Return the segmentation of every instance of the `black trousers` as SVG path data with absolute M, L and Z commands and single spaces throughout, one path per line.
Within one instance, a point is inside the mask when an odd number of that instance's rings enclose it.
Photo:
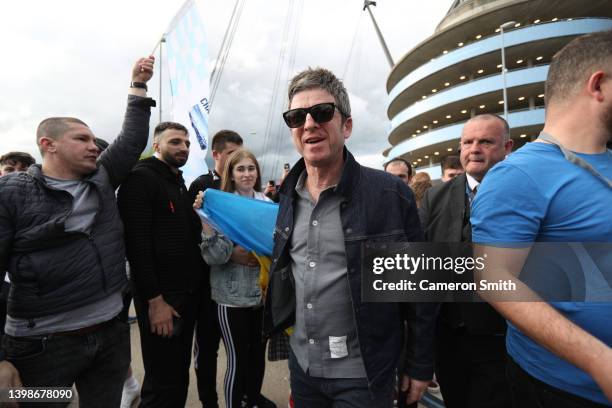
M 506 359 L 505 336 L 485 335 L 474 335 L 466 333 L 464 329 L 452 329 L 439 325 L 436 337 L 436 376 L 440 386 L 445 406 L 449 408 L 511 408 L 511 401 L 508 382 L 506 378 Z
M 174 324 L 176 328 L 172 337 L 167 338 L 151 333 L 148 315 L 148 302 L 135 295 L 134 302 L 137 313 L 143 361 L 145 373 L 141 391 L 141 407 L 184 407 L 186 401 L 189 382 L 189 369 L 191 361 L 192 342 L 198 301 L 198 294 L 164 294 L 164 300 L 171 305 L 181 315 L 180 319 L 175 318 Z
M 224 382 L 224 393 L 227 408 L 240 408 L 245 397 L 249 407 L 261 404 L 260 398 L 265 369 L 265 349 L 266 343 L 262 336 L 263 307 L 229 307 L 218 304 L 218 318 L 227 355 L 227 369 Z
M 512 406 L 515 408 L 603 408 L 608 406 L 600 404 L 594 402 L 566 392 L 551 386 L 533 377 L 526 372 L 508 356 L 507 374 L 510 384 L 512 396 Z
M 203 297 L 199 309 L 196 324 L 196 333 L 194 349 L 194 365 L 197 379 L 197 383 L 199 398 L 202 403 L 204 408 L 218 408 L 218 398 L 216 390 L 217 366 L 218 351 L 221 338 L 221 334 L 217 314 L 217 303 L 209 297 Z

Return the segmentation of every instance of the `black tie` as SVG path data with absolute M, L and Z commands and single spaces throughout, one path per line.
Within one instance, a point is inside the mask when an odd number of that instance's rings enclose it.
M 475 187 L 470 191 L 469 196 L 468 196 L 470 204 L 471 204 L 477 192 L 478 186 Z

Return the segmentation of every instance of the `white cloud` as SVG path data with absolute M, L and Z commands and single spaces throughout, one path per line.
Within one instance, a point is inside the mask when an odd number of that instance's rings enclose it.
M 184 0 L 109 0 L 102 2 L 75 0 L 26 2 L 4 2 L 2 7 L 3 23 L 0 27 L 4 59 L 0 71 L 0 153 L 10 150 L 23 150 L 39 156 L 33 139 L 37 124 L 45 117 L 62 114 L 79 117 L 87 122 L 98 136 L 112 141 L 120 128 L 130 76 L 129 71 L 135 59 L 150 53 Z M 347 70 L 345 82 L 351 96 L 355 127 L 348 145 L 355 155 L 370 163 L 378 162 L 376 157 L 388 146 L 385 85 L 389 68 L 368 15 L 362 12 L 362 0 L 303 0 L 302 11 L 295 10 L 289 33 L 298 33 L 299 40 L 295 49 L 295 64 L 291 73 L 282 70 L 272 136 L 279 141 L 278 156 L 267 160 L 273 163 L 293 162 L 298 159 L 279 113 L 285 106 L 286 81 L 294 73 L 308 66 L 325 66 L 340 76 Z M 281 45 L 284 24 L 289 2 L 285 0 L 271 0 L 264 2 L 246 2 L 211 113 L 211 132 L 229 127 L 240 132 L 256 155 L 263 157 L 263 143 Z M 380 0 L 373 12 L 396 60 L 431 33 L 448 8 L 451 0 L 435 0 L 424 2 Z M 206 24 L 206 35 L 210 42 L 209 59 L 216 58 L 234 2 L 218 0 L 197 0 Z M 349 64 L 347 59 L 360 15 L 359 35 Z M 155 77 L 150 84 L 152 96 L 157 98 L 159 77 Z M 169 119 L 170 101 L 164 98 L 164 119 Z M 155 111 L 152 126 L 159 119 Z M 296 31 L 296 16 L 301 17 Z M 292 50 L 290 37 L 287 51 Z

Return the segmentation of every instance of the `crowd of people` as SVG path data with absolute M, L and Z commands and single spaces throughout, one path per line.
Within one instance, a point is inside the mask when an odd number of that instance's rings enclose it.
M 268 359 L 289 359 L 291 406 L 298 408 L 352 407 L 361 408 L 415 407 L 435 377 L 448 408 L 612 407 L 612 302 L 501 302 L 490 299 L 489 303 L 371 302 L 362 301 L 363 244 L 369 242 L 472 242 L 491 252 L 494 264 L 508 275 L 517 276 L 534 242 L 612 242 L 612 152 L 608 149 L 612 136 L 612 30 L 576 38 L 553 57 L 546 82 L 546 119 L 540 138 L 514 152 L 508 122 L 493 113 L 474 116 L 463 125 L 458 155 L 442 159 L 440 181 L 414 171 L 408 161 L 395 157 L 381 171 L 359 165 L 345 145 L 353 130 L 350 101 L 343 83 L 329 70 L 311 67 L 295 75 L 288 86 L 288 109 L 283 115 L 300 160 L 284 173 L 281 185 L 263 184 L 258 161 L 234 130 L 221 130 L 213 136 L 211 146 L 215 167 L 186 187 L 181 170 L 190 155 L 189 131 L 182 123 L 162 122 L 153 129 L 153 157 L 138 160 L 147 143 L 152 100 L 145 92 L 153 73 L 154 57 L 140 58 L 134 66 L 122 131 L 110 145 L 97 138 L 81 119 L 55 116 L 41 121 L 35 135 L 43 161 L 39 164 L 27 153 L 11 152 L 0 157 L 0 271 L 3 277 L 3 336 L 0 351 L 0 390 L 24 387 L 76 387 L 81 407 L 129 407 L 138 393 L 141 407 L 180 407 L 186 404 L 192 359 L 201 406 L 216 408 L 223 397 L 227 408 L 273 408 L 277 405 L 261 393 L 268 345 Z M 279 205 L 270 265 L 229 238 L 199 212 L 211 189 Z M 145 373 L 141 388 L 131 374 L 130 334 L 126 313 L 132 300 L 136 311 Z M 217 396 L 217 356 L 221 340 L 228 355 L 222 396 Z M 612 294 L 612 281 L 599 292 Z M 44 406 L 25 401 L 18 406 Z

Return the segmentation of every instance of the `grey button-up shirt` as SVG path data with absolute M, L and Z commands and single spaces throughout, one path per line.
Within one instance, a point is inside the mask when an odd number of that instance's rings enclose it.
M 290 244 L 291 268 L 295 280 L 296 298 L 296 319 L 293 333 L 290 339 L 291 347 L 302 369 L 311 376 L 323 378 L 365 378 L 366 374 L 358 342 L 347 273 L 346 255 L 340 213 L 341 196 L 335 192 L 335 186 L 324 190 L 315 204 L 305 185 L 306 170 L 301 175 L 296 186 L 297 197 L 294 217 L 294 229 Z

